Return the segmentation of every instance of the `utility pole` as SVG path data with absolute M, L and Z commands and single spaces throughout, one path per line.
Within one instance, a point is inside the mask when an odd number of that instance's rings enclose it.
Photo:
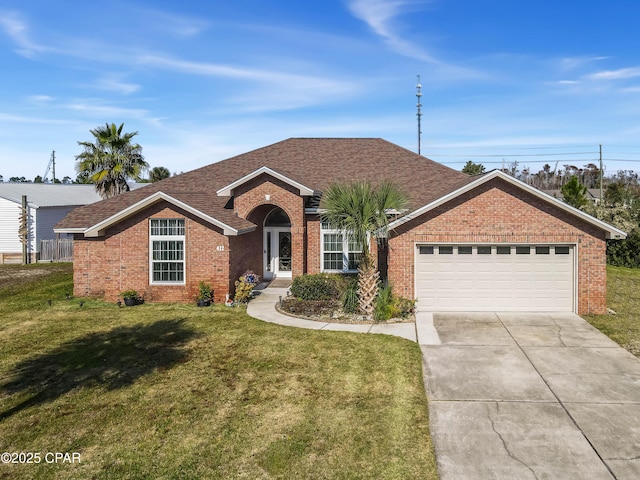
M 602 206 L 603 202 L 603 167 L 602 148 L 602 144 L 600 144 L 599 147 L 600 175 L 600 206 Z
M 19 228 L 19 235 L 20 241 L 22 245 L 22 262 L 24 266 L 29 263 L 28 253 L 29 233 L 29 215 L 27 197 L 26 195 L 22 195 L 21 200 L 21 205 L 19 221 L 20 221 Z
M 421 115 L 422 117 L 421 108 L 422 107 L 421 100 L 421 90 L 420 75 L 417 75 L 417 83 L 416 87 L 417 91 L 416 95 L 417 99 L 417 113 L 418 135 L 418 147 L 417 152 L 419 156 L 421 153 Z

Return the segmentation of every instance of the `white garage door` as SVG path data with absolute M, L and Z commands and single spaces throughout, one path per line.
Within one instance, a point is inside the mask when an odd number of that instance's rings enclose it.
M 416 249 L 416 294 L 419 310 L 432 311 L 574 311 L 574 247 L 565 245 L 418 245 Z

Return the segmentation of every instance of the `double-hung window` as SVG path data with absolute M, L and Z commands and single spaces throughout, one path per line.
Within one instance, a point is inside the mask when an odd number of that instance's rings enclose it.
M 185 251 L 185 219 L 150 219 L 151 279 L 151 284 L 185 284 Z
M 321 253 L 322 271 L 332 271 L 341 272 L 356 271 L 362 255 L 359 247 L 345 232 L 331 229 L 323 221 L 321 229 Z

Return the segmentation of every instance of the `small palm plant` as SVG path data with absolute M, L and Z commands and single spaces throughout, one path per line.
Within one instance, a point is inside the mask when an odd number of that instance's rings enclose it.
M 386 240 L 388 233 L 389 217 L 390 211 L 399 211 L 405 208 L 408 202 L 408 198 L 400 189 L 390 182 L 383 182 L 375 186 L 365 180 L 346 184 L 333 184 L 323 193 L 321 205 L 321 219 L 332 228 L 344 231 L 349 235 L 352 242 L 360 247 L 361 255 L 358 267 L 358 284 L 357 293 L 361 312 L 371 318 L 375 308 L 375 301 L 379 286 L 379 272 L 369 246 L 369 239 L 373 236 L 380 242 Z

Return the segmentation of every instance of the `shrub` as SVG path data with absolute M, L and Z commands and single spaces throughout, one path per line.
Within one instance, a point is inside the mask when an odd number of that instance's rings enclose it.
M 385 321 L 394 318 L 407 318 L 414 313 L 416 301 L 393 295 L 391 285 L 387 285 L 379 289 L 374 311 L 374 321 Z
M 341 297 L 342 301 L 342 308 L 345 313 L 357 313 L 358 309 L 358 301 L 357 288 L 358 286 L 357 279 L 350 279 Z
M 630 232 L 625 240 L 607 240 L 607 263 L 611 265 L 632 268 L 640 268 L 640 229 L 636 229 Z
M 407 298 L 394 296 L 392 302 L 391 314 L 392 314 L 390 318 L 407 318 L 415 313 L 416 300 L 408 299 Z
M 250 299 L 254 288 L 259 282 L 259 277 L 252 271 L 248 269 L 235 283 L 235 290 L 234 301 L 238 303 L 247 303 Z
M 206 302 L 212 302 L 214 296 L 213 291 L 210 285 L 203 281 L 199 281 L 199 288 L 198 292 L 197 299 L 202 300 Z
M 378 290 L 378 294 L 375 301 L 375 305 L 373 315 L 374 321 L 383 321 L 392 318 L 392 299 L 393 301 L 392 289 L 390 285 L 385 285 Z
M 123 299 L 127 298 L 131 298 L 137 301 L 138 300 L 140 299 L 140 296 L 137 290 L 132 289 L 121 292 L 121 294 L 120 294 Z
M 291 294 L 299 299 L 306 300 L 327 300 L 340 298 L 342 292 L 346 286 L 346 282 L 341 275 L 320 273 L 321 274 L 305 275 L 299 276 L 294 279 L 290 289 Z

